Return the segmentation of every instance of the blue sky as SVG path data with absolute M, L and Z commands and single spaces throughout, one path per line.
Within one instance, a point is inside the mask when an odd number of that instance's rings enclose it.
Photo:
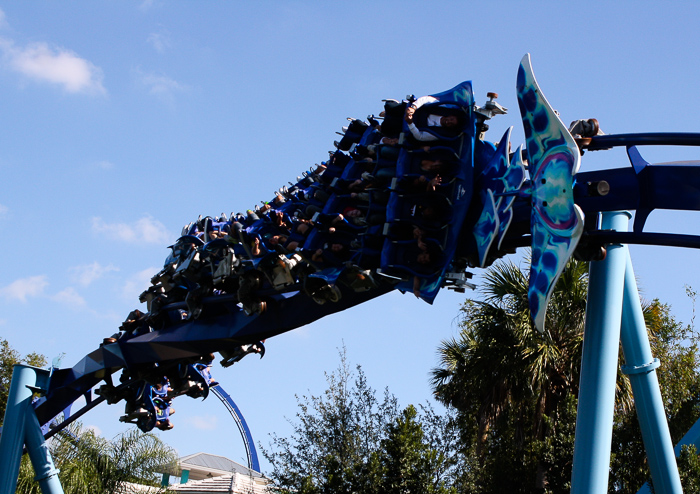
M 679 131 L 700 132 L 699 4 L 695 2 L 591 2 L 568 5 L 562 2 L 326 2 L 152 2 L 0 2 L 0 178 L 0 222 L 6 238 L 0 249 L 0 334 L 22 353 L 37 351 L 51 358 L 64 354 L 63 365 L 71 366 L 115 331 L 159 268 L 182 226 L 199 216 L 244 210 L 272 197 L 273 190 L 325 158 L 347 116 L 362 118 L 381 109 L 381 99 L 435 93 L 472 79 L 478 104 L 493 90 L 510 113 L 492 120 L 488 138 L 495 141 L 512 125 L 514 146 L 523 140 L 514 87 L 519 60 L 529 51 L 540 86 L 565 121 L 596 117 L 606 133 Z M 268 341 L 265 359 L 249 358 L 215 375 L 241 408 L 257 441 L 267 445 L 269 433 L 287 434 L 296 411 L 295 394 L 319 394 L 325 389 L 324 372 L 337 368 L 339 347 L 346 345 L 350 362 L 362 365 L 373 388 L 389 387 L 404 406 L 429 399 L 428 377 L 439 341 L 457 334 L 456 320 L 464 295 L 442 292 L 432 307 L 398 292 Z M 213 397 L 203 403 L 187 398 L 176 399 L 175 429 L 160 435 L 183 455 L 205 451 L 245 462 L 242 443 L 232 420 Z M 671 303 L 679 319 L 690 321 L 692 307 L 683 287 L 687 284 L 699 289 L 697 252 L 681 249 L 631 247 L 642 295 Z M 654 212 L 647 230 L 700 234 L 697 213 Z M 83 419 L 109 437 L 124 429 L 118 421 L 123 405 L 101 406 Z M 586 153 L 581 170 L 627 166 L 623 151 Z M 650 162 L 700 158 L 696 149 L 641 150 Z

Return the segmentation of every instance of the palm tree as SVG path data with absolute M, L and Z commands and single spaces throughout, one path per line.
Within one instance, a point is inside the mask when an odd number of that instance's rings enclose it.
M 149 433 L 145 434 L 135 429 L 125 432 L 110 440 L 98 436 L 91 430 L 84 429 L 78 424 L 71 424 L 65 433 L 57 434 L 52 440 L 50 446 L 52 456 L 60 472 L 59 477 L 66 494 L 110 494 L 116 492 L 127 482 L 137 483 L 157 487 L 159 484 L 157 471 L 177 463 L 177 453 L 156 436 Z M 24 459 L 19 475 L 17 493 L 32 494 L 40 492 L 37 484 L 33 479 L 33 471 L 28 461 Z
M 480 292 L 481 300 L 467 300 L 462 308 L 461 330 L 459 336 L 443 342 L 438 349 L 439 366 L 432 371 L 432 383 L 436 398 L 445 404 L 456 408 L 466 419 L 475 421 L 471 435 L 466 438 L 475 442 L 476 454 L 482 463 L 486 444 L 500 418 L 505 416 L 515 428 L 514 439 L 522 446 L 526 441 L 526 430 L 531 440 L 542 441 L 556 430 L 556 421 L 549 420 L 569 395 L 577 398 L 588 282 L 587 263 L 571 259 L 556 286 L 548 308 L 544 334 L 535 329 L 528 308 L 528 274 L 510 261 L 499 262 L 486 271 Z M 632 402 L 628 381 L 623 377 L 618 383 L 618 407 L 627 408 Z

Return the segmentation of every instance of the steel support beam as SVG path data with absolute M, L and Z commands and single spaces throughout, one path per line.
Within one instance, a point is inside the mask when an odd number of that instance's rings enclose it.
M 636 410 L 654 486 L 654 492 L 677 494 L 682 494 L 682 487 L 658 381 L 656 369 L 659 365 L 659 360 L 653 358 L 631 259 L 628 251 L 623 303 L 623 315 L 621 323 L 621 339 L 625 362 L 621 370 L 629 376 L 633 392 Z
M 58 477 L 58 470 L 55 468 L 32 405 L 33 391 L 44 390 L 48 387 L 49 371 L 26 365 L 19 364 L 14 366 L 3 425 L 3 431 L 0 442 L 0 494 L 15 494 L 23 448 L 25 443 L 36 474 L 36 478 L 44 494 L 64 494 Z
M 604 260 L 591 262 L 583 348 L 573 465 L 571 492 L 575 494 L 598 494 L 607 492 L 608 484 L 616 383 L 625 270 L 628 251 L 620 244 L 609 244 L 607 248 L 607 254 Z M 603 213 L 601 230 L 627 231 L 630 214 L 626 212 Z

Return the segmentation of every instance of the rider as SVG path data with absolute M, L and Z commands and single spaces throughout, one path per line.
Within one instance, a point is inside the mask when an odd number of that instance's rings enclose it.
M 170 394 L 173 390 L 167 377 L 163 377 L 162 381 L 151 388 L 151 395 L 156 411 L 156 427 L 162 430 L 169 430 L 174 427 L 170 420 L 170 416 L 176 412 L 171 406 L 172 398 Z
M 460 115 L 460 110 L 455 107 L 440 105 L 438 99 L 432 96 L 423 96 L 407 107 L 405 113 L 404 120 L 407 122 L 409 130 L 415 139 L 419 141 L 431 141 L 438 140 L 439 136 L 435 133 L 442 134 L 448 137 L 455 136 L 459 133 L 463 119 Z M 418 128 L 432 128 L 432 130 L 421 130 Z

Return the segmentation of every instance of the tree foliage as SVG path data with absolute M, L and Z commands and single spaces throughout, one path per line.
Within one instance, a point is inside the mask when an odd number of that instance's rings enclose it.
M 49 444 L 50 450 L 56 466 L 60 470 L 59 479 L 66 494 L 110 494 L 118 491 L 127 483 L 135 483 L 155 487 L 159 486 L 159 471 L 168 466 L 177 464 L 178 457 L 176 451 L 165 444 L 155 435 L 134 429 L 122 433 L 110 440 L 97 435 L 91 429 L 85 429 L 77 422 L 67 427 L 65 431 L 54 436 Z M 34 473 L 27 458 L 23 458 L 18 484 L 17 493 L 24 494 L 40 494 L 39 486 L 33 479 Z
M 469 488 L 476 492 L 542 492 L 553 483 L 552 472 L 567 468 L 568 461 L 555 457 L 553 439 L 567 441 L 561 435 L 558 417 L 567 416 L 571 400 L 577 398 L 588 277 L 586 264 L 572 260 L 558 282 L 548 307 L 545 333 L 541 334 L 534 328 L 528 306 L 528 276 L 519 267 L 509 262 L 498 263 L 485 274 L 480 292 L 481 300 L 467 300 L 462 309 L 461 331 L 457 337 L 442 343 L 438 350 L 441 365 L 433 371 L 433 385 L 437 399 L 459 411 L 464 453 L 470 459 Z M 545 448 L 549 448 L 548 460 L 542 456 Z M 503 470 L 511 472 L 508 476 L 502 475 Z
M 437 399 L 458 411 L 461 437 L 461 451 L 467 465 L 461 478 L 461 492 L 569 493 L 573 456 L 578 390 L 588 283 L 587 264 L 572 259 L 558 282 L 548 308 L 545 334 L 540 334 L 534 329 L 527 305 L 528 274 L 509 262 L 497 263 L 486 273 L 479 299 L 465 301 L 460 334 L 456 338 L 443 342 L 439 349 L 439 365 L 433 372 L 433 385 Z M 678 441 L 700 415 L 699 354 L 692 328 L 678 323 L 671 314 L 668 306 L 655 301 L 644 305 L 644 311 L 654 355 L 663 362 L 657 372 L 674 442 Z M 636 492 L 650 476 L 634 407 L 630 382 L 622 373 L 618 374 L 609 492 Z M 699 483 L 695 474 L 700 464 L 692 454 L 686 453 L 680 459 L 683 483 L 687 487 Z
M 698 347 L 698 336 L 691 325 L 683 325 L 672 316 L 670 306 L 655 300 L 644 306 L 645 321 L 649 332 L 652 354 L 662 362 L 656 372 L 669 425 L 672 441 L 676 445 L 700 416 L 700 355 Z M 636 492 L 641 485 L 651 479 L 635 409 L 624 411 L 618 410 L 615 416 L 612 447 L 610 492 Z M 700 461 L 692 453 L 693 447 L 681 455 L 678 464 L 685 492 L 699 492 L 696 486 L 700 485 Z
M 464 302 L 460 334 L 439 346 L 439 366 L 432 372 L 434 395 L 449 408 L 442 417 L 431 410 L 409 407 L 400 411 L 393 396 L 385 392 L 383 400 L 378 400 L 359 367 L 355 376 L 349 369 L 343 352 L 339 369 L 327 377 L 329 386 L 324 395 L 299 398 L 300 411 L 291 438 L 273 438 L 274 451 L 264 453 L 274 466 L 273 476 L 281 492 L 317 493 L 454 492 L 570 493 L 588 281 L 588 264 L 572 260 L 557 284 L 547 312 L 546 331 L 542 335 L 533 327 L 527 301 L 528 274 L 511 263 L 498 263 L 485 274 L 479 299 Z M 678 441 L 700 416 L 700 355 L 694 327 L 676 322 L 669 307 L 656 300 L 642 305 L 653 353 L 661 362 L 657 374 L 674 444 Z M 635 493 L 650 477 L 628 377 L 618 371 L 609 489 L 611 493 Z M 694 447 L 684 447 L 678 463 L 685 492 L 697 492 L 700 487 L 700 460 Z
M 360 365 L 352 373 L 343 350 L 341 354 L 341 363 L 336 371 L 326 375 L 328 386 L 321 396 L 297 397 L 299 408 L 291 437 L 285 438 L 273 435 L 270 449 L 263 448 L 263 453 L 273 466 L 271 476 L 280 492 L 305 494 L 338 493 L 401 493 L 415 492 L 439 494 L 453 492 L 449 487 L 455 468 L 453 450 L 455 442 L 454 429 L 445 417 L 438 416 L 430 407 L 421 407 L 421 413 L 412 405 L 400 411 L 396 398 L 386 390 L 380 399 L 368 384 Z

